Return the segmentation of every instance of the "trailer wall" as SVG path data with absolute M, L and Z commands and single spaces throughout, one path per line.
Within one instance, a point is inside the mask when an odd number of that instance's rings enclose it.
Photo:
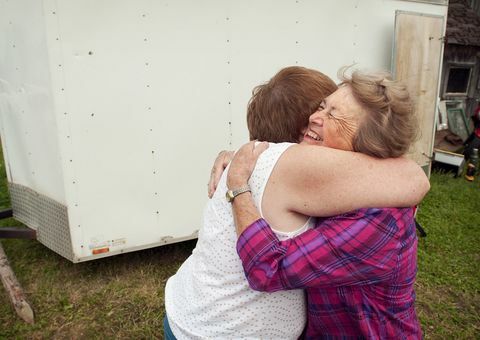
M 253 87 L 266 81 L 284 66 L 297 65 L 318 69 L 335 79 L 340 66 L 353 64 L 366 69 L 391 69 L 395 12 L 399 10 L 446 16 L 446 5 L 406 1 L 385 0 L 225 1 L 213 0 L 191 1 L 112 1 L 0 0 L 0 97 L 1 135 L 16 216 L 38 230 L 40 241 L 74 262 L 145 248 L 195 237 L 201 225 L 202 210 L 207 200 L 206 187 L 212 162 L 220 149 L 235 149 L 248 140 L 245 118 L 246 106 Z

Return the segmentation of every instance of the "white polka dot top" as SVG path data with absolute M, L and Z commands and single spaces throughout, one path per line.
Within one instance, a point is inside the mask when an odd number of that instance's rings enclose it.
M 165 290 L 165 305 L 170 326 L 177 339 L 297 339 L 303 330 L 306 320 L 306 304 L 303 290 L 294 290 L 271 293 L 258 292 L 251 289 L 244 275 L 243 267 L 236 251 L 236 243 L 237 239 L 231 206 L 225 199 L 227 168 L 222 177 L 213 198 L 208 203 L 204 212 L 202 228 L 199 233 L 198 242 L 190 257 L 184 262 L 175 275 L 168 279 Z M 274 166 L 281 155 L 292 143 L 287 143 L 273 144 L 261 155 L 249 182 L 256 205 L 260 207 L 265 186 Z M 293 233 L 275 233 L 280 240 L 295 236 L 311 227 L 313 223 L 312 217 L 306 224 Z

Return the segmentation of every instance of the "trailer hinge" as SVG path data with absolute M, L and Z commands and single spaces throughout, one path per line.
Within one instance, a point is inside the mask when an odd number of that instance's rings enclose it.
M 422 152 L 422 155 L 428 159 L 428 160 L 433 161 L 434 159 L 434 157 L 432 156 L 427 155 L 425 152 Z

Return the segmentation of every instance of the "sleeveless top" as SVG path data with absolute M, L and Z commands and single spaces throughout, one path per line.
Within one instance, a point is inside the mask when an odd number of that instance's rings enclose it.
M 251 289 L 245 277 L 241 261 L 236 251 L 237 236 L 232 211 L 231 204 L 226 201 L 225 194 L 227 190 L 226 181 L 227 168 L 224 172 L 213 197 L 208 203 L 204 212 L 202 229 L 200 229 L 197 244 L 191 255 L 167 282 L 165 289 L 165 305 L 167 317 L 176 339 L 297 339 L 303 331 L 306 320 L 306 304 L 303 290 L 294 290 L 269 293 L 255 291 Z M 271 144 L 268 149 L 261 154 L 249 182 L 256 206 L 260 209 L 264 190 L 274 166 L 281 155 L 292 143 Z M 275 231 L 276 236 L 281 240 L 298 235 L 309 228 L 313 227 L 314 222 L 312 217 L 295 232 L 286 233 Z

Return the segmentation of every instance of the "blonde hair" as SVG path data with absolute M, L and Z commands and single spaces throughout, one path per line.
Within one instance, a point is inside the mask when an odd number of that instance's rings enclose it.
M 353 95 L 365 111 L 365 115 L 362 119 L 353 141 L 353 149 L 358 152 L 381 158 L 398 157 L 405 154 L 417 137 L 417 121 L 412 100 L 405 85 L 398 81 L 393 80 L 389 73 L 373 73 L 369 74 L 355 71 L 348 77 L 346 73 L 349 67 L 344 67 L 338 73 L 343 85 L 350 86 Z

